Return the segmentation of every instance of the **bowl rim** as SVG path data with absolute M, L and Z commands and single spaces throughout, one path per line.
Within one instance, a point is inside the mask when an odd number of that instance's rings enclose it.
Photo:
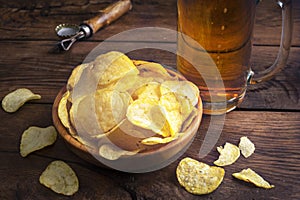
M 52 118 L 54 125 L 56 128 L 60 136 L 70 145 L 76 149 L 92 155 L 95 157 L 95 156 L 99 156 L 99 155 L 96 148 L 92 148 L 82 143 L 70 134 L 66 127 L 63 125 L 59 117 L 58 116 L 58 106 L 61 99 L 63 95 L 67 90 L 66 84 L 65 86 L 61 88 L 56 97 L 53 104 L 52 109 Z M 184 141 L 190 137 L 192 138 L 197 134 L 202 118 L 203 112 L 202 101 L 200 96 L 199 94 L 197 105 L 196 107 L 198 111 L 198 114 L 194 118 L 190 125 L 184 132 L 189 134 L 184 134 L 179 138 L 164 145 L 163 145 L 152 151 L 148 151 L 139 153 L 134 156 L 142 156 L 151 155 L 158 152 L 162 152 L 172 147 L 173 146 L 179 145 L 182 141 Z M 178 73 L 172 70 L 167 68 L 166 70 L 172 75 L 177 77 L 182 80 L 187 80 L 185 77 Z

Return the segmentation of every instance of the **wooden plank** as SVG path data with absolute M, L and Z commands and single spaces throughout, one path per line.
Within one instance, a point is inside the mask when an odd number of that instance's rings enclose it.
M 5 113 L 1 108 L 0 115 L 3 126 L 0 127 L 0 176 L 6 183 L 0 185 L 0 199 L 30 199 L 35 198 L 66 199 L 61 195 L 57 195 L 39 184 L 38 177 L 51 160 L 64 160 L 73 167 L 79 177 L 80 185 L 79 192 L 74 195 L 74 199 L 94 198 L 113 199 L 159 199 L 196 199 L 200 198 L 223 199 L 241 199 L 246 197 L 250 199 L 298 199 L 300 193 L 298 176 L 299 176 L 300 137 L 298 133 L 300 129 L 300 112 L 257 112 L 235 111 L 226 115 L 224 126 L 215 126 L 212 130 L 222 130 L 221 138 L 217 138 L 214 147 L 206 157 L 199 159 L 198 154 L 211 120 L 209 116 L 204 117 L 197 135 L 194 141 L 188 150 L 182 157 L 188 156 L 210 164 L 219 156 L 215 148 L 227 142 L 238 144 L 240 136 L 248 136 L 254 143 L 256 147 L 255 153 L 247 159 L 242 157 L 233 165 L 225 167 L 226 173 L 224 180 L 219 189 L 210 195 L 196 196 L 187 193 L 178 183 L 175 176 L 175 170 L 179 160 L 167 167 L 158 171 L 144 174 L 131 174 L 102 169 L 89 164 L 74 155 L 67 149 L 61 138 L 53 145 L 23 158 L 19 154 L 18 147 L 22 131 L 31 125 L 46 126 L 51 124 L 51 105 L 27 104 L 14 114 Z M 235 179 L 230 174 L 247 167 L 251 168 L 259 173 L 267 180 L 277 187 L 270 190 L 261 189 Z
M 18 0 L 13 2 L 7 1 L 2 1 L 0 9 L 1 9 L 0 35 L 2 40 L 58 40 L 54 32 L 55 27 L 61 23 L 70 23 L 79 24 L 83 21 L 97 14 L 99 10 L 105 8 L 111 1 L 81 1 L 70 1 L 62 2 L 58 0 L 46 1 L 31 1 L 34 3 L 27 3 L 27 1 L 22 1 Z M 133 2 L 133 9 L 119 20 L 104 29 L 99 33 L 95 34 L 90 40 L 102 41 L 114 35 L 126 30 L 142 27 L 160 27 L 169 28 L 175 31 L 177 24 L 176 20 L 177 16 L 176 5 L 176 0 L 162 1 L 146 1 L 138 0 Z M 257 13 L 254 37 L 254 44 L 279 45 L 281 26 L 281 19 L 280 10 L 272 0 L 267 0 L 261 2 L 258 6 Z M 293 46 L 300 46 L 300 1 L 294 1 L 294 23 Z
M 70 51 L 59 54 L 52 54 L 48 52 L 51 48 L 53 43 L 45 41 L 26 42 L 24 41 L 16 41 L 12 43 L 8 42 L 0 42 L 3 52 L 0 56 L 0 98 L 2 99 L 8 92 L 21 87 L 27 87 L 42 95 L 41 103 L 52 103 L 57 93 L 65 84 L 73 68 L 82 62 L 91 50 L 99 44 L 96 42 L 81 42 L 74 46 Z M 274 79 L 256 86 L 250 86 L 244 102 L 240 107 L 247 109 L 300 109 L 299 94 L 300 94 L 299 69 L 299 64 L 300 48 L 292 48 L 286 69 L 275 76 Z M 143 48 L 143 49 L 130 52 L 129 56 L 134 59 L 140 59 L 156 61 L 168 66 L 175 67 L 176 58 L 174 54 L 157 49 Z M 267 47 L 255 46 L 253 49 L 253 69 L 260 70 L 270 66 L 275 59 L 278 47 Z M 135 43 L 125 43 L 111 42 L 109 45 L 110 50 L 118 50 L 123 48 L 127 49 L 127 45 L 135 45 Z M 167 47 L 176 45 L 173 43 L 157 43 L 157 48 L 165 45 Z

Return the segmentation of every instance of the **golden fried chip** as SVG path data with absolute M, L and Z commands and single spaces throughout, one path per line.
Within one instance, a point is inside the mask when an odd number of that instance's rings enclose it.
M 152 131 L 161 135 L 165 137 L 169 136 L 169 125 L 166 120 L 166 119 L 161 111 L 161 109 L 159 105 L 158 104 L 158 100 L 141 98 L 134 101 L 128 107 L 126 115 L 128 119 L 131 123 L 135 125 Z
M 181 113 L 181 111 L 182 107 L 175 94 L 171 92 L 170 92 L 161 96 L 160 100 L 159 101 L 159 105 L 161 108 L 162 112 L 170 126 L 170 132 L 171 136 L 173 136 L 180 132 L 182 124 L 183 124 L 183 116 Z
M 26 157 L 29 154 L 37 150 L 39 150 L 47 146 L 51 145 L 55 142 L 57 137 L 57 133 L 56 129 L 52 126 L 47 127 L 43 128 L 32 126 L 23 132 L 20 145 L 20 153 L 22 157 Z
M 266 181 L 258 174 L 254 171 L 252 169 L 248 168 L 249 169 L 244 169 L 240 172 L 231 174 L 236 178 L 247 182 L 248 182 L 252 183 L 257 186 L 260 187 L 268 189 L 275 187 L 274 185 L 271 185 Z
M 31 100 L 37 99 L 41 99 L 41 96 L 37 94 L 32 93 L 29 89 L 25 88 L 20 88 L 8 94 L 3 98 L 2 103 L 2 108 L 7 112 L 11 113 L 16 111 L 23 105 L 28 101 Z
M 244 136 L 240 138 L 239 148 L 241 151 L 242 155 L 246 158 L 247 158 L 253 154 L 255 150 L 255 145 L 245 136 Z
M 137 74 L 128 74 L 126 75 L 120 79 L 114 84 L 113 83 L 111 87 L 112 91 L 113 89 L 117 90 L 121 92 L 127 92 L 137 83 L 138 79 L 139 78 Z
M 182 186 L 189 192 L 193 194 L 201 195 L 202 194 L 207 194 L 212 192 L 218 188 L 218 187 L 221 183 L 225 174 L 225 170 L 222 168 L 214 166 L 210 166 L 206 164 L 193 159 L 187 157 L 181 160 L 176 170 L 177 179 L 181 186 Z
M 162 95 L 167 93 L 172 92 L 180 94 L 183 96 L 186 96 L 191 102 L 193 106 L 196 106 L 198 101 L 199 94 L 199 90 L 198 87 L 191 82 L 189 81 L 164 81 L 161 85 L 161 93 Z
M 118 80 L 114 83 L 108 86 L 106 86 L 106 88 L 110 87 L 111 90 L 117 90 L 121 92 L 127 92 L 130 94 L 131 94 L 136 90 L 142 86 L 152 81 L 154 79 L 150 77 L 142 77 L 137 74 L 133 74 L 129 73 L 123 77 Z
M 105 54 L 100 55 L 96 58 L 94 62 L 94 66 L 92 71 L 97 75 L 98 79 L 98 86 L 105 85 L 107 85 L 129 74 L 138 74 L 139 72 L 138 70 L 131 60 L 124 54 L 120 52 L 114 51 L 112 51 Z
M 191 102 L 187 97 L 177 93 L 175 93 L 176 98 L 180 105 L 180 113 L 182 116 L 182 121 L 184 121 L 188 118 L 191 113 L 194 108 L 195 110 L 195 108 L 191 103 Z
M 147 145 L 165 144 L 173 141 L 177 139 L 183 135 L 185 133 L 177 133 L 176 135 L 169 137 L 162 138 L 158 137 L 149 137 L 142 140 L 141 143 Z
M 132 60 L 133 64 L 138 67 L 138 66 L 149 63 L 149 61 L 139 60 Z
M 161 64 L 152 62 L 143 62 L 145 63 L 139 62 L 141 63 L 138 63 L 137 67 L 140 73 L 139 75 L 142 77 L 149 77 L 153 78 L 153 81 L 160 83 L 167 80 L 177 80 L 177 77 L 174 77 L 170 75 L 167 71 Z M 137 63 L 136 61 L 135 63 Z
M 87 95 L 80 98 L 76 99 L 72 106 L 70 110 L 70 114 L 72 123 L 78 133 L 82 139 L 85 137 L 103 134 L 104 132 L 98 123 L 98 120 L 96 114 L 95 102 L 94 95 Z
M 132 95 L 131 95 L 134 100 L 137 99 L 147 98 L 151 98 L 156 100 L 158 101 L 161 95 L 160 94 L 160 84 L 156 82 L 149 82 L 145 84 L 141 86 L 141 87 L 134 91 Z
M 69 115 L 67 107 L 67 104 L 70 92 L 68 91 L 64 93 L 58 105 L 58 116 L 60 120 L 64 127 L 66 127 L 68 129 L 70 128 Z
M 131 96 L 126 92 L 120 92 L 116 90 L 112 90 L 102 89 L 101 90 L 97 90 L 95 94 L 95 102 L 96 114 L 98 119 L 98 123 L 99 123 L 104 133 L 109 131 L 110 130 L 122 121 L 126 116 L 126 112 L 128 107 L 132 100 Z
M 115 145 L 111 144 L 103 144 L 99 149 L 99 155 L 108 160 L 116 160 L 120 158 L 122 156 L 131 156 L 136 154 L 140 151 L 139 150 L 133 151 L 127 151 L 120 148 Z
M 80 65 L 79 65 L 74 68 L 68 80 L 67 85 L 67 90 L 72 90 L 74 87 L 78 82 L 81 76 L 84 69 L 88 67 L 91 67 L 92 65 L 92 63 L 85 63 Z
M 52 161 L 47 167 L 40 176 L 39 181 L 41 184 L 49 188 L 53 191 L 57 193 L 70 196 L 77 192 L 79 188 L 79 182 L 77 177 L 75 173 L 71 167 L 69 165 L 62 161 Z
M 217 150 L 220 154 L 218 160 L 214 161 L 214 164 L 218 166 L 225 166 L 233 164 L 239 157 L 240 155 L 240 151 L 238 147 L 237 146 L 230 143 L 226 142 L 224 146 L 224 149 L 222 146 L 218 147 L 217 146 Z

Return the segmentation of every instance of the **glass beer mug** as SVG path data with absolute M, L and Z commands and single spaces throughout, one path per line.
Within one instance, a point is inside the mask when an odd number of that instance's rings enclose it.
M 203 103 L 203 112 L 206 114 L 222 114 L 231 111 L 242 102 L 246 91 L 247 84 L 253 84 L 270 79 L 277 72 L 285 66 L 288 56 L 291 43 L 292 23 L 292 0 L 280 1 L 277 2 L 282 9 L 282 26 L 281 41 L 278 55 L 274 64 L 267 69 L 261 72 L 253 72 L 250 67 L 250 60 L 252 44 L 251 42 L 256 10 L 257 0 L 177 0 L 178 12 L 177 60 L 177 69 L 189 80 L 198 85 Z

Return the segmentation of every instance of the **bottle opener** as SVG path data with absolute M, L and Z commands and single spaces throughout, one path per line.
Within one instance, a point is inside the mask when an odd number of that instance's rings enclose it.
M 100 11 L 100 14 L 90 19 L 86 20 L 80 25 L 70 24 L 60 24 L 55 28 L 56 34 L 60 37 L 66 39 L 61 40 L 58 45 L 61 49 L 65 51 L 69 50 L 74 43 L 79 40 L 88 38 L 95 34 L 98 30 L 104 26 L 108 25 L 120 17 L 132 8 L 131 0 L 120 0 L 112 4 L 103 10 Z

